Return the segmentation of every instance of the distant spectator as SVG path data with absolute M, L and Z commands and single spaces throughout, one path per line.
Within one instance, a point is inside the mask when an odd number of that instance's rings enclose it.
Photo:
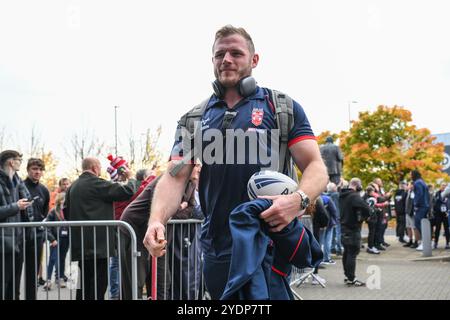
M 131 175 L 130 171 L 123 172 L 126 181 L 114 183 L 100 178 L 101 170 L 101 165 L 99 160 L 95 158 L 85 158 L 82 162 L 82 174 L 69 188 L 66 195 L 66 207 L 65 216 L 67 220 L 75 221 L 98 220 L 114 220 L 113 201 L 123 201 L 129 199 L 133 196 L 133 186 L 128 181 Z M 83 244 L 82 240 L 81 228 L 72 228 L 72 261 L 78 261 L 81 277 L 81 283 L 76 295 L 76 300 L 91 300 L 95 299 L 104 300 L 108 281 L 108 256 L 113 256 L 116 240 L 114 228 L 108 228 L 109 232 L 107 237 L 106 227 L 95 227 L 96 238 L 94 239 L 94 227 L 83 227 Z
M 370 186 L 374 188 L 375 192 L 377 195 L 377 201 L 378 207 L 382 211 L 378 218 L 375 230 L 375 247 L 379 250 L 383 251 L 391 245 L 384 240 L 384 235 L 388 225 L 389 214 L 390 208 L 389 200 L 392 195 L 391 191 L 386 193 L 383 188 L 383 181 L 379 178 L 375 178 L 371 184 L 370 182 Z
M 54 208 L 55 207 L 55 203 L 56 197 L 59 193 L 66 192 L 66 191 L 69 187 L 71 182 L 70 181 L 68 178 L 61 178 L 58 182 L 58 187 L 52 192 L 50 194 L 49 208 L 50 210 Z
M 415 233 L 414 228 L 415 230 L 414 215 L 414 200 L 413 181 L 409 181 L 407 188 L 407 194 L 405 202 L 405 223 L 407 235 L 409 239 L 408 243 L 402 246 L 405 247 L 409 247 L 413 249 L 418 248 L 418 242 L 416 238 L 414 238 Z M 416 240 L 413 242 L 413 238 Z
M 48 233 L 48 240 L 50 244 L 50 255 L 47 267 L 47 281 L 43 289 L 46 290 L 50 290 L 52 286 L 51 277 L 52 279 L 53 268 L 55 268 L 55 284 L 62 288 L 66 287 L 67 278 L 65 275 L 65 261 L 69 246 L 69 228 L 64 226 L 60 227 L 52 227 Z M 62 209 L 65 201 L 65 192 L 60 192 L 55 199 L 55 207 L 50 211 L 45 220 L 49 222 L 54 221 L 54 222 L 65 221 L 64 213 Z
M 447 185 L 446 183 L 441 183 L 440 187 L 435 196 L 434 206 L 433 208 L 435 220 L 434 248 L 437 249 L 440 233 L 441 225 L 443 224 L 444 231 L 446 242 L 445 249 L 450 249 L 450 244 L 449 246 L 450 238 L 450 233 L 448 219 L 448 209 L 449 211 L 448 204 L 449 200 L 448 197 L 441 197 Z
M 119 258 L 119 254 L 117 250 L 114 255 L 115 256 L 110 257 L 109 265 L 110 271 L 109 276 L 110 274 L 110 300 L 119 300 L 121 295 L 120 290 L 120 277 Z M 133 179 L 129 179 L 128 185 L 133 188 L 133 197 L 127 200 L 123 201 L 116 201 L 113 203 L 114 211 L 114 219 L 119 221 L 125 209 L 131 202 L 134 198 L 141 182 L 137 180 Z M 115 181 L 121 182 L 127 179 L 123 174 L 119 174 Z M 128 171 L 128 165 L 126 164 Z
M 380 254 L 380 250 L 376 247 L 375 242 L 375 237 L 376 227 L 379 216 L 383 214 L 382 208 L 384 204 L 378 202 L 379 197 L 375 190 L 372 186 L 367 186 L 366 190 L 363 198 L 368 204 L 371 209 L 371 214 L 366 221 L 368 225 L 368 244 L 367 253 L 372 254 Z
M 22 154 L 13 150 L 6 150 L 0 153 L 0 223 L 17 223 L 22 221 L 24 216 L 29 216 L 32 221 L 33 218 L 32 203 L 30 200 L 30 195 L 23 182 L 18 175 L 22 161 Z M 19 292 L 23 258 L 23 228 L 0 228 L 1 239 L 0 244 L 0 300 L 19 300 L 20 290 Z
M 331 259 L 331 249 L 332 235 L 338 220 L 336 207 L 330 197 L 322 193 L 321 197 L 325 208 L 329 216 L 329 221 L 326 227 L 320 231 L 320 243 L 323 247 L 323 261 L 322 263 L 326 265 L 335 264 L 335 261 Z
M 434 239 L 436 223 L 436 218 L 434 212 L 434 207 L 435 195 L 436 193 L 434 189 L 435 189 L 433 184 L 428 184 L 427 187 L 428 187 L 429 201 L 429 209 L 426 216 L 430 222 L 430 232 L 432 240 L 433 241 Z
M 38 284 L 41 285 L 46 283 L 42 278 L 42 266 L 41 266 L 44 238 L 45 236 L 42 228 L 27 228 L 27 234 L 25 248 L 25 259 L 24 263 L 25 273 L 25 300 L 36 300 L 36 278 L 39 274 Z M 40 181 L 45 170 L 45 164 L 42 159 L 34 158 L 29 158 L 27 165 L 27 172 L 28 176 L 24 182 L 31 195 L 34 200 L 33 202 L 34 222 L 38 222 L 44 220 L 48 213 L 49 207 L 50 194 L 46 186 L 43 185 Z
M 430 205 L 429 198 L 429 192 L 428 187 L 423 180 L 419 171 L 414 169 L 411 173 L 411 177 L 414 182 L 414 200 L 415 230 L 415 234 L 416 238 L 420 243 L 416 250 L 423 251 L 423 245 L 421 241 L 422 237 L 421 222 L 422 219 L 427 218 L 427 214 L 429 210 Z
M 344 282 L 349 286 L 365 286 L 364 282 L 358 280 L 355 275 L 356 267 L 356 258 L 360 251 L 361 243 L 361 223 L 370 216 L 370 209 L 367 203 L 361 198 L 360 193 L 362 190 L 362 184 L 360 179 L 356 178 L 352 178 L 349 184 L 349 188 L 342 190 L 340 197 L 341 223 L 342 237 L 342 243 L 344 247 L 343 257 L 342 261 L 344 270 L 345 277 Z
M 332 199 L 336 209 L 337 222 L 335 228 L 333 228 L 332 240 L 331 249 L 331 253 L 341 256 L 342 255 L 341 232 L 340 216 L 339 199 L 339 192 L 337 192 L 337 187 L 335 183 L 331 182 L 327 185 L 327 195 Z
M 399 239 L 399 242 L 406 243 L 404 239 L 405 232 L 406 226 L 406 210 L 405 205 L 406 207 L 407 189 L 407 182 L 403 181 L 399 183 L 399 187 L 394 196 L 394 201 L 396 216 L 396 234 Z
M 315 201 L 306 208 L 305 214 L 312 216 L 313 237 L 318 241 L 320 240 L 320 236 L 321 230 L 325 230 L 329 222 L 329 215 L 324 206 L 322 198 L 318 196 Z M 318 271 L 319 267 L 318 265 L 313 272 L 315 275 L 312 280 L 312 284 L 317 285 L 321 283 L 322 285 L 326 284 L 326 279 L 318 275 Z

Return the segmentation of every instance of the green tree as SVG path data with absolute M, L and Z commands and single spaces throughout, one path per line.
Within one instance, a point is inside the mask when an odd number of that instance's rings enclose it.
M 167 163 L 163 161 L 163 155 L 161 151 L 157 147 L 158 142 L 160 137 L 162 129 L 160 125 L 153 134 L 150 129 L 148 129 L 145 136 L 145 140 L 141 146 L 141 159 L 140 164 L 142 168 L 149 168 L 159 173 L 164 170 Z
M 45 171 L 41 181 L 47 188 L 51 191 L 55 190 L 58 186 L 57 184 L 58 182 L 58 178 L 56 174 L 56 170 L 58 163 L 53 154 L 52 151 L 44 152 L 44 150 L 40 156 L 40 158 L 44 161 L 46 170 Z
M 392 187 L 402 179 L 409 178 L 408 173 L 414 169 L 418 169 L 427 182 L 434 182 L 438 179 L 444 179 L 448 176 L 441 171 L 441 163 L 443 159 L 444 144 L 435 142 L 428 129 L 419 129 L 410 123 L 412 119 L 411 112 L 399 106 L 389 107 L 380 105 L 375 112 L 360 112 L 358 120 L 352 122 L 351 132 L 340 132 L 340 146 L 344 154 L 344 176 L 347 180 L 352 177 L 360 177 L 365 184 L 371 182 L 374 178 L 379 177 L 386 183 Z

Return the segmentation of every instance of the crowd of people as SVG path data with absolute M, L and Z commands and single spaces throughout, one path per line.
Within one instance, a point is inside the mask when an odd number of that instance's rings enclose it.
M 441 235 L 445 235 L 445 242 L 442 246 L 443 249 L 450 249 L 450 231 L 449 226 L 450 202 L 450 185 L 440 182 L 438 190 L 434 191 L 432 184 L 426 185 L 419 171 L 413 169 L 410 182 L 401 181 L 397 190 L 384 191 L 382 179 L 378 178 L 374 179 L 364 190 L 360 179 L 354 178 L 348 182 L 342 179 L 338 186 L 331 182 L 327 185 L 327 192 L 321 195 L 315 202 L 314 209 L 306 212 L 313 216 L 314 235 L 319 239 L 324 255 L 323 265 L 336 264 L 329 256 L 329 252 L 342 257 L 345 277 L 344 281 L 347 285 L 364 286 L 363 282 L 356 279 L 355 273 L 356 257 L 365 245 L 361 242 L 364 224 L 367 231 L 367 246 L 366 250 L 367 254 L 379 255 L 391 245 L 385 241 L 384 235 L 390 220 L 395 217 L 396 223 L 396 236 L 403 247 L 423 251 L 422 232 L 422 219 L 429 219 L 431 230 L 432 248 L 437 249 Z M 313 285 L 319 282 L 326 283 L 325 279 L 316 276 L 313 280 Z M 333 205 L 326 205 L 328 196 L 331 200 Z
M 141 254 L 138 260 L 138 297 L 141 298 L 145 288 L 149 293 L 151 286 L 151 263 L 148 253 L 143 247 L 143 241 L 150 212 L 153 190 L 159 180 L 150 169 L 139 169 L 134 177 L 127 165 L 121 167 L 122 171 L 116 174 L 110 165 L 111 181 L 100 178 L 101 164 L 97 158 L 87 158 L 82 161 L 82 174 L 73 183 L 67 178 L 61 178 L 58 183 L 58 188 L 51 192 L 40 181 L 45 170 L 44 162 L 40 159 L 34 158 L 29 159 L 27 165 L 28 176 L 23 182 L 17 173 L 22 162 L 22 154 L 13 150 L 6 150 L 0 153 L 0 190 L 1 194 L 0 213 L 0 222 L 43 222 L 117 220 L 125 221 L 131 225 L 137 237 L 137 249 Z M 0 290 L 1 300 L 19 300 L 22 285 L 24 289 L 24 300 L 35 300 L 40 285 L 45 292 L 56 288 L 66 288 L 68 280 L 66 258 L 70 248 L 71 261 L 77 262 L 81 275 L 76 294 L 76 300 L 103 300 L 107 295 L 111 300 L 131 299 L 131 236 L 127 229 L 121 228 L 119 238 L 114 228 L 97 227 L 87 226 L 80 228 L 66 226 L 50 227 L 41 227 L 34 228 L 2 228 L 0 246 L 1 250 L 0 269 Z M 198 247 L 191 246 L 198 235 L 197 231 L 185 229 L 185 233 L 172 232 L 171 249 L 177 258 L 168 264 L 162 263 L 158 264 L 160 274 L 173 273 L 175 277 L 174 284 L 159 284 L 158 289 L 159 298 L 164 299 L 171 297 L 179 298 L 194 297 L 200 288 L 189 288 L 190 283 L 200 283 L 199 277 L 193 281 L 192 276 L 201 275 L 201 270 L 187 275 L 185 270 L 172 272 L 179 265 L 177 261 L 200 257 L 197 251 Z M 174 219 L 204 218 L 198 203 L 198 186 L 199 166 L 193 172 L 184 197 Z M 182 253 L 178 244 L 182 241 L 188 241 L 190 249 Z M 48 258 L 43 252 L 47 241 L 49 248 Z M 178 290 L 179 282 L 185 282 L 183 290 Z M 191 260 L 192 266 L 201 264 Z M 46 271 L 45 280 L 43 274 L 43 267 Z M 177 276 L 183 271 L 182 277 Z M 109 286 L 109 293 L 105 292 Z
M 449 210 L 450 186 L 443 182 L 435 192 L 432 185 L 426 185 L 418 171 L 414 169 L 411 173 L 411 182 L 401 181 L 397 190 L 384 191 L 381 178 L 374 179 L 364 190 L 360 179 L 354 178 L 348 182 L 341 178 L 339 185 L 329 181 L 325 191 L 308 206 L 305 213 L 312 216 L 312 230 L 323 251 L 323 261 L 315 268 L 313 284 L 326 283 L 325 279 L 318 275 L 319 268 L 336 263 L 331 256 L 342 256 L 345 277 L 344 282 L 349 286 L 364 286 L 364 282 L 357 279 L 355 274 L 356 258 L 362 246 L 361 239 L 363 224 L 367 226 L 367 253 L 378 255 L 390 246 L 383 237 L 390 219 L 395 216 L 397 240 L 407 247 L 422 251 L 421 234 L 421 219 L 430 219 L 433 248 L 438 248 L 442 226 L 445 237 L 444 249 L 450 249 Z M 115 182 L 107 181 L 99 177 L 101 170 L 100 160 L 93 158 L 83 159 L 83 172 L 78 180 L 71 184 L 68 178 L 60 179 L 56 190 L 51 193 L 40 182 L 45 167 L 41 159 L 31 158 L 27 165 L 28 176 L 24 182 L 16 175 L 22 161 L 20 153 L 9 149 L 0 154 L 3 202 L 0 211 L 5 222 L 88 220 L 120 220 L 128 222 L 133 228 L 137 237 L 138 251 L 142 253 L 138 260 L 138 297 L 142 299 L 145 288 L 150 293 L 151 283 L 151 268 L 150 257 L 143 244 L 155 187 L 160 180 L 148 169 L 139 170 L 134 179 L 129 170 L 124 171 Z M 25 275 L 24 291 L 26 299 L 36 299 L 36 286 L 43 285 L 43 290 L 51 290 L 55 285 L 65 289 L 68 278 L 65 272 L 66 257 L 69 247 L 69 227 L 54 227 L 47 229 L 45 238 L 43 228 L 25 230 L 25 237 L 18 228 L 14 234 L 5 229 L 2 234 L 5 258 L 2 266 L 5 270 L 5 277 L 1 279 L 5 299 L 12 299 L 13 291 L 17 300 L 20 290 L 20 276 L 23 266 Z M 92 230 L 85 230 L 83 245 L 79 231 L 72 231 L 72 260 L 78 261 L 80 268 L 84 270 L 83 283 L 77 292 L 77 299 L 103 299 L 109 282 L 110 299 L 131 299 L 131 259 L 130 236 L 127 230 L 121 230 L 121 276 L 119 277 L 118 252 L 113 232 L 109 236 L 110 253 L 106 252 L 106 233 L 97 227 L 96 242 L 92 237 Z M 178 277 L 180 270 L 175 270 L 182 259 L 191 259 L 191 266 L 200 266 L 201 250 L 193 245 L 182 257 L 175 244 L 183 243 L 189 235 L 189 243 L 196 242 L 200 234 L 197 228 L 181 234 L 168 231 L 170 245 L 168 245 L 169 256 L 176 255 L 178 263 L 165 263 L 161 257 L 158 264 L 159 277 L 157 295 L 158 299 L 195 297 L 199 291 L 201 270 Z M 198 197 L 200 166 L 196 165 L 174 219 L 204 219 Z M 45 240 L 49 242 L 50 252 L 46 266 L 46 280 L 42 280 L 42 248 Z M 14 209 L 16 213 L 7 217 L 5 213 Z M 97 280 L 97 295 L 94 291 L 94 280 Z M 183 291 L 177 288 L 184 280 Z M 96 245 L 95 258 L 93 254 L 94 241 Z M 14 243 L 14 251 L 7 250 Z M 194 283 L 199 284 L 194 288 L 188 288 Z M 83 246 L 83 258 L 81 260 L 81 246 Z M 15 270 L 11 266 L 14 259 Z M 173 278 L 173 283 L 166 281 Z M 97 269 L 94 273 L 94 263 Z

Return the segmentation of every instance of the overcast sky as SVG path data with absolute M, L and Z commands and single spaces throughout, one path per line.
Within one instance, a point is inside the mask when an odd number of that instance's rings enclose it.
M 355 119 L 359 111 L 374 110 L 379 104 L 404 106 L 412 111 L 414 125 L 428 128 L 434 133 L 450 132 L 450 4 L 447 0 L 411 1 L 349 1 L 294 1 L 280 0 L 236 1 L 194 0 L 150 1 L 42 0 L 38 1 L 0 0 L 0 126 L 11 134 L 7 147 L 15 148 L 29 137 L 33 123 L 48 149 L 53 150 L 64 163 L 63 146 L 79 128 L 95 127 L 97 136 L 114 146 L 114 106 L 118 105 L 120 142 L 124 144 L 132 126 L 135 136 L 161 125 L 163 129 L 160 144 L 162 150 L 168 152 L 171 146 L 177 120 L 185 111 L 211 94 L 212 69 L 211 50 L 215 31 L 226 24 L 245 27 L 252 36 L 261 61 L 253 73 L 259 84 L 286 92 L 303 105 L 316 135 L 325 130 L 336 132 L 348 129 L 348 101 L 358 101 L 351 105 L 351 118 Z

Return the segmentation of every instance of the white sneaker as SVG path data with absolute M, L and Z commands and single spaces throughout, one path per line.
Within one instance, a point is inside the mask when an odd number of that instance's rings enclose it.
M 368 253 L 375 254 L 380 254 L 380 251 L 375 247 L 368 247 L 367 250 Z
M 62 279 L 57 279 L 59 280 L 55 280 L 55 283 L 61 288 L 66 288 L 66 284 L 64 280 Z
M 415 249 L 418 251 L 423 251 L 423 247 L 422 243 Z
M 51 290 L 52 284 L 51 280 L 47 280 L 46 284 L 43 286 L 43 290 L 46 291 Z
M 313 276 L 313 279 L 311 283 L 314 285 L 325 284 L 326 284 L 326 280 L 318 275 L 317 274 Z

